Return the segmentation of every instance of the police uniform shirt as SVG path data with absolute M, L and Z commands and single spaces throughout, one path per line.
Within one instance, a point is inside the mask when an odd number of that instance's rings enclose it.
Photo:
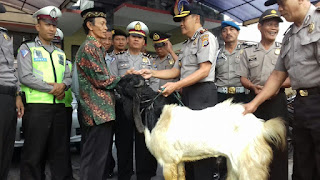
M 225 46 L 223 46 L 218 55 L 216 65 L 216 71 L 215 69 L 216 75 L 216 85 L 219 87 L 229 87 L 233 86 L 237 87 L 241 87 L 242 85 L 240 81 L 240 76 L 236 74 L 236 71 L 238 71 L 240 64 L 240 56 L 242 52 L 243 54 L 243 49 L 239 43 L 231 53 L 225 49 Z
M 173 58 L 169 53 L 165 58 L 161 60 L 160 57 L 156 56 L 158 57 L 154 58 L 153 64 L 153 68 L 157 70 L 161 70 L 170 69 L 173 67 L 175 62 Z M 162 85 L 163 85 L 167 83 L 168 82 L 173 82 L 179 80 L 177 79 L 169 79 L 163 80 L 165 79 L 160 79 L 159 89 Z
M 116 54 L 115 57 L 115 61 L 114 59 L 111 63 L 110 70 L 111 74 L 117 76 L 121 76 L 125 75 L 126 71 L 132 68 L 136 70 L 145 69 L 152 69 L 153 60 L 146 54 L 144 53 L 140 53 L 137 55 L 131 55 L 128 50 Z M 151 78 L 150 81 L 150 87 L 155 91 L 157 91 L 159 87 L 159 79 Z
M 0 85 L 5 86 L 12 87 L 16 86 L 19 91 L 18 81 L 17 77 L 15 75 L 14 60 L 12 39 L 8 36 L 7 31 L 5 28 L 0 27 L 0 49 L 1 47 L 0 56 Z
M 19 49 L 18 56 L 17 54 L 18 69 L 18 73 L 20 82 L 29 87 L 36 90 L 44 92 L 50 92 L 53 88 L 53 86 L 49 85 L 40 78 L 37 78 L 35 74 L 38 72 L 33 72 L 32 59 L 32 58 L 30 50 L 26 44 L 22 44 Z M 44 47 L 48 52 L 51 52 L 56 49 L 60 51 L 63 51 L 52 44 L 48 45 L 42 45 L 42 44 L 38 36 L 34 40 L 36 48 L 40 46 Z M 65 69 L 63 83 L 68 87 L 70 86 L 72 81 L 69 67 L 66 64 Z
M 112 53 L 106 53 L 105 60 L 108 68 L 110 69 L 111 62 L 115 60 L 114 54 Z
M 320 85 L 320 7 L 317 8 L 313 5 L 311 5 L 302 25 L 299 27 L 297 27 L 293 24 L 291 29 L 287 32 L 283 40 L 281 54 L 276 65 L 275 70 L 287 72 L 290 78 L 291 85 L 293 89 L 319 87 Z
M 276 42 L 267 50 L 265 50 L 261 43 L 258 44 L 254 46 L 244 49 L 244 51 L 241 56 L 240 61 L 240 67 L 238 72 L 237 70 L 237 74 L 248 79 L 254 84 L 263 86 L 274 69 L 278 57 L 280 53 L 280 49 L 281 47 L 280 43 Z
M 184 42 L 179 58 L 175 63 L 174 68 L 179 69 L 181 75 L 180 79 L 184 79 L 196 71 L 200 68 L 200 63 L 206 62 L 208 61 L 212 64 L 209 75 L 205 78 L 198 82 L 203 82 L 214 81 L 215 75 L 215 65 L 217 56 L 218 46 L 218 42 L 215 36 L 211 32 L 207 31 L 201 27 L 196 31 L 194 35 L 185 42 Z

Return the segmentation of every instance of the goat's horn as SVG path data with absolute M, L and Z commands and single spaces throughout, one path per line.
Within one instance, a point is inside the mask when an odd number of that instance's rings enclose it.
M 141 80 L 140 79 L 139 84 L 133 86 L 136 87 L 140 87 L 144 85 L 145 81 L 144 80 Z
M 142 122 L 142 120 L 140 112 L 140 99 L 138 95 L 137 95 L 133 97 L 133 116 L 136 128 L 139 133 L 143 133 L 145 128 Z

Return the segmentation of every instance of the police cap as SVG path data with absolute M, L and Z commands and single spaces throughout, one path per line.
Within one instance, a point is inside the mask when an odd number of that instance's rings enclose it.
M 203 16 L 203 11 L 193 5 L 189 4 L 188 1 L 184 0 L 181 0 L 177 3 L 176 3 L 173 10 L 174 16 L 173 20 L 176 22 L 179 22 L 185 17 L 192 14 L 196 14 L 202 16 Z
M 114 29 L 110 32 L 112 32 L 112 38 L 114 38 L 116 36 L 122 36 L 127 37 L 128 35 L 123 31 L 119 29 Z
M 276 10 L 272 9 L 269 9 L 267 10 L 261 15 L 259 19 L 259 23 L 261 23 L 261 22 L 266 20 L 269 19 L 275 18 L 276 19 L 280 22 L 284 22 L 283 21 L 281 18 L 281 17 L 280 13 Z
M 222 21 L 221 25 L 221 29 L 226 28 L 224 27 L 230 26 L 236 28 L 239 32 L 240 28 L 237 24 L 232 21 Z
M 265 6 L 269 6 L 277 3 L 277 0 L 267 0 L 264 4 Z
M 105 9 L 101 8 L 91 8 L 87 9 L 81 12 L 81 16 L 84 20 L 88 18 L 94 18 L 101 17 L 106 18 L 106 16 Z
M 42 20 L 48 23 L 53 25 L 57 25 L 58 21 L 58 18 L 61 17 L 62 13 L 61 12 L 57 7 L 53 6 L 47 6 L 45 7 L 40 9 L 33 14 L 33 18 L 37 18 L 37 20 Z
M 56 29 L 56 33 L 52 41 L 54 43 L 61 43 L 63 39 L 64 36 L 62 31 L 58 28 Z
M 165 45 L 165 43 L 163 42 L 170 40 L 168 39 L 172 36 L 169 34 L 158 31 L 154 31 L 150 33 L 149 37 L 153 40 L 154 46 L 155 47 L 161 47 Z
M 143 22 L 139 21 L 135 21 L 131 22 L 127 27 L 126 30 L 128 31 L 129 35 L 131 35 L 141 37 L 145 37 L 149 34 L 149 30 L 148 28 Z

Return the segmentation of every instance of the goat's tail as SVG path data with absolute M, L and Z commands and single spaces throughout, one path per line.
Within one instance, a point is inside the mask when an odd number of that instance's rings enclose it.
M 263 131 L 262 133 L 266 141 L 272 144 L 278 149 L 282 150 L 283 151 L 286 147 L 286 127 L 283 120 L 280 118 L 274 118 L 265 122 L 264 125 Z

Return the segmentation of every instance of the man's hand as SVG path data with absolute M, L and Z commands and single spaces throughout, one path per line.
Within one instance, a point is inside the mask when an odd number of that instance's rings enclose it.
M 179 89 L 178 84 L 175 82 L 169 82 L 160 87 L 165 89 L 163 91 L 163 93 L 162 91 L 163 96 L 167 97 L 171 94 L 176 90 Z
M 48 83 L 48 84 L 53 86 L 53 89 L 48 93 L 51 94 L 52 94 L 57 97 L 58 96 L 62 94 L 63 93 L 64 93 L 66 85 L 63 83 Z
M 264 86 L 258 85 L 254 85 L 254 87 L 252 89 L 254 90 L 255 94 L 258 94 L 262 91 L 263 87 Z
M 16 98 L 16 102 L 17 116 L 18 118 L 22 118 L 24 114 L 24 107 L 21 96 L 17 96 Z
M 173 51 L 172 47 L 172 43 L 168 40 L 168 41 L 163 42 L 165 43 L 165 47 L 164 45 L 165 49 L 169 52 L 172 52 Z
M 254 113 L 256 111 L 257 107 L 253 102 L 250 102 L 246 104 L 243 104 L 244 109 L 245 109 L 243 113 L 243 115 L 245 115 L 249 113 Z
M 56 94 L 56 98 L 59 100 L 61 100 L 65 97 L 65 93 L 64 90 L 61 94 L 57 95 Z
M 127 70 L 125 74 L 124 75 L 132 74 L 136 74 L 137 71 L 134 70 L 134 67 L 130 68 L 132 69 Z
M 152 76 L 152 71 L 149 69 L 142 69 L 138 71 L 141 76 L 146 79 L 150 79 Z

